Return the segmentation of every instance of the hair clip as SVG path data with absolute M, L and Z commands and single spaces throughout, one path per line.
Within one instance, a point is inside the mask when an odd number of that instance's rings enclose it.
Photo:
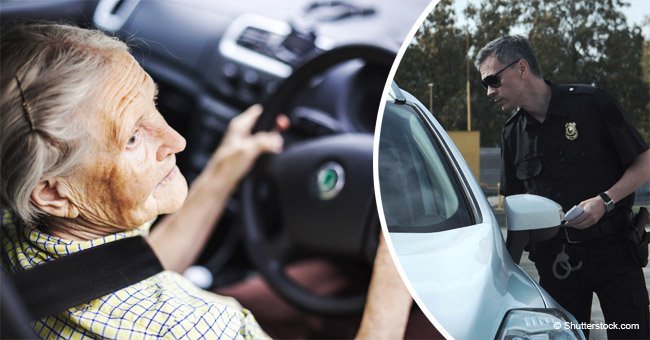
M 20 95 L 22 103 L 22 108 L 26 118 L 29 123 L 31 131 L 35 130 L 32 117 L 31 114 L 30 109 L 27 103 L 24 92 L 23 93 L 22 85 L 17 75 L 15 75 L 15 78 Z

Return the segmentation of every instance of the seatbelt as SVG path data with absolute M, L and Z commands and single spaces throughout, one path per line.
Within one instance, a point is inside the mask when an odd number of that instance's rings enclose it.
M 134 284 L 163 271 L 162 265 L 149 245 L 140 235 L 111 242 L 71 254 L 24 271 L 13 274 L 13 278 L 16 288 L 32 317 L 38 319 L 49 316 L 116 291 Z

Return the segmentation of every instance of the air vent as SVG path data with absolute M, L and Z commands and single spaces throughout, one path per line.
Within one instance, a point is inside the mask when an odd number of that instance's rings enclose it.
M 96 8 L 93 18 L 94 24 L 99 28 L 106 31 L 113 32 L 119 30 L 126 22 L 140 1 L 141 0 L 100 0 Z
M 285 22 L 253 14 L 244 14 L 233 21 L 229 26 L 220 41 L 219 49 L 222 55 L 243 64 L 253 68 L 263 70 L 279 77 L 284 78 L 291 74 L 293 68 L 286 63 L 274 57 L 274 53 L 270 46 L 279 45 L 291 32 L 291 27 Z

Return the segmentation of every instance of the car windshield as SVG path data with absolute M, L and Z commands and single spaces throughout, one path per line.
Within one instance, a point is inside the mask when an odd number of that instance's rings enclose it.
M 414 108 L 408 105 L 388 103 L 385 110 L 381 127 L 378 159 L 379 163 L 379 176 L 380 194 L 387 225 L 391 232 L 431 232 L 447 230 L 472 224 L 468 206 L 460 190 L 460 182 L 454 176 L 450 165 L 427 124 Z

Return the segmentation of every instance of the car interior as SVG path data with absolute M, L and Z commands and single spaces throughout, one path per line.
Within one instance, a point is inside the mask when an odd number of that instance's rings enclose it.
M 177 158 L 178 167 L 190 183 L 200 172 L 219 143 L 232 118 L 253 104 L 263 103 L 264 109 L 256 130 L 271 130 L 278 114 L 286 114 L 292 125 L 284 134 L 285 152 L 273 157 L 263 157 L 233 196 L 197 264 L 207 270 L 209 278 L 202 288 L 216 290 L 260 274 L 288 304 L 310 315 L 347 317 L 361 314 L 380 230 L 372 184 L 372 152 L 376 118 L 383 89 L 394 58 L 413 24 L 428 4 L 425 0 L 411 1 L 408 6 L 396 1 L 356 1 L 282 0 L 278 1 L 122 0 L 88 0 L 22 1 L 2 0 L 0 10 L 2 26 L 22 22 L 59 22 L 103 30 L 127 42 L 133 55 L 159 86 L 157 107 L 170 125 L 187 139 L 187 147 Z M 288 275 L 286 267 L 290 264 L 314 258 L 325 259 L 347 277 L 350 284 L 343 290 L 327 296 L 311 291 Z M 325 170 L 345 179 L 345 186 L 331 198 L 319 197 L 318 174 Z
M 415 107 L 400 103 L 387 103 L 382 122 L 378 161 L 381 196 L 388 230 L 392 232 L 423 232 L 442 231 L 466 226 L 474 223 L 470 209 L 447 159 L 440 157 L 443 153 L 440 146 Z

